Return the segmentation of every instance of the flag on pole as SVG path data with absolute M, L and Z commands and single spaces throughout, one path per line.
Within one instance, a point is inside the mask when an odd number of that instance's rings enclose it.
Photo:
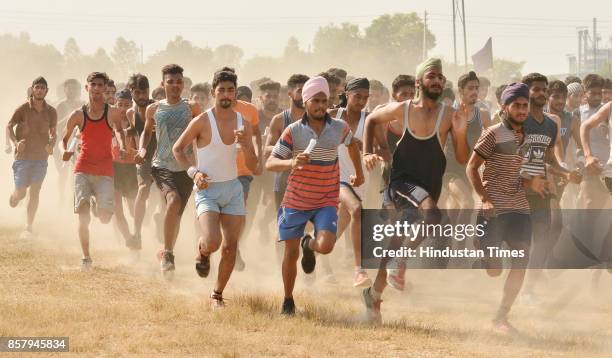
M 475 72 L 480 73 L 493 68 L 492 40 L 490 36 L 484 47 L 473 55 L 472 54 L 472 59 L 474 66 Z

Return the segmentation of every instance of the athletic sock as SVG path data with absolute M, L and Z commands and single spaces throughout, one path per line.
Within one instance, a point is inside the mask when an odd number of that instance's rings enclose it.
M 372 286 L 369 290 L 369 292 L 374 301 L 376 301 L 381 300 L 382 292 L 380 292 L 376 291 Z

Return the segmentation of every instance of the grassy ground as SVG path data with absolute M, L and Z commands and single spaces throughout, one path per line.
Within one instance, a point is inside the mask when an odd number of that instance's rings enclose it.
M 299 313 L 294 319 L 280 317 L 281 283 L 277 273 L 256 274 L 257 263 L 247 266 L 246 272 L 234 274 L 227 290 L 228 309 L 212 312 L 206 299 L 212 285 L 212 277 L 202 280 L 194 274 L 190 256 L 177 257 L 177 273 L 174 281 L 169 283 L 160 278 L 152 256 L 153 248 L 145 252 L 137 264 L 129 264 L 124 250 L 117 245 L 95 250 L 93 271 L 84 273 L 78 270 L 78 245 L 75 238 L 39 237 L 27 242 L 19 240 L 17 229 L 8 227 L 0 231 L 0 273 L 0 336 L 70 336 L 70 352 L 90 356 L 163 355 L 176 356 L 368 356 L 394 357 L 415 356 L 497 356 L 609 356 L 612 352 L 612 308 L 610 297 L 610 274 L 603 275 L 598 294 L 593 295 L 589 285 L 580 285 L 592 276 L 591 272 L 563 273 L 563 280 L 558 279 L 546 305 L 535 307 L 518 304 L 512 315 L 513 322 L 523 333 L 517 337 L 498 336 L 490 331 L 489 320 L 499 298 L 501 281 L 489 279 L 478 271 L 409 271 L 414 290 L 409 294 L 387 291 L 383 308 L 385 323 L 381 328 L 363 325 L 359 291 L 350 287 L 350 272 L 339 270 L 336 284 L 327 284 L 320 278 L 314 282 L 301 278 L 296 297 Z

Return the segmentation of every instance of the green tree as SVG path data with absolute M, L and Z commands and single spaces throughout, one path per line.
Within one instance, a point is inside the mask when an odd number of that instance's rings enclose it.
M 126 76 L 130 73 L 134 71 L 139 61 L 140 50 L 134 41 L 128 41 L 122 37 L 116 38 L 116 40 L 113 48 L 111 52 L 111 57 L 120 73 Z

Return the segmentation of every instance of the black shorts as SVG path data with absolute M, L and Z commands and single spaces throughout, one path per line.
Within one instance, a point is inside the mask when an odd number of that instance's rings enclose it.
M 137 175 L 138 185 L 147 185 L 147 186 L 152 184 L 154 180 L 152 175 L 152 171 L 151 162 L 146 160 L 145 161 L 142 165 L 137 165 Z
M 550 198 L 543 198 L 539 196 L 535 195 L 527 195 L 527 199 L 529 203 L 531 211 L 531 220 L 533 226 L 542 226 L 546 228 L 550 228 L 551 224 L 551 202 Z
M 529 214 L 519 213 L 504 213 L 492 218 L 486 218 L 479 215 L 477 218 L 477 225 L 483 225 L 484 236 L 480 237 L 480 249 L 485 250 L 485 253 L 488 254 L 488 247 L 494 247 L 501 248 L 503 241 L 510 245 L 513 243 L 524 243 L 530 246 L 532 233 L 531 222 L 531 218 Z
M 182 214 L 192 193 L 194 184 L 192 179 L 188 176 L 186 171 L 174 172 L 164 168 L 152 167 L 152 176 L 165 199 L 169 192 L 177 192 L 182 201 L 179 214 Z
M 418 208 L 422 202 L 426 200 L 430 195 L 425 189 L 415 184 L 405 181 L 392 181 L 385 191 L 386 193 L 384 199 L 386 206 L 390 203 L 398 210 L 403 209 Z
M 127 163 L 119 163 L 113 162 L 114 176 L 114 189 L 122 194 L 123 197 L 130 198 L 135 198 L 138 190 L 137 176 L 136 165 Z

